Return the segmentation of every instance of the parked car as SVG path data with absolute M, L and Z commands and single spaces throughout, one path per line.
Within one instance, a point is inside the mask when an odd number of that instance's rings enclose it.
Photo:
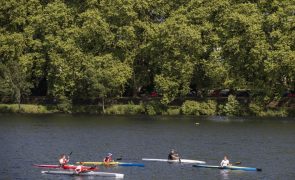
M 295 91 L 288 91 L 284 93 L 283 96 L 284 97 L 295 97 Z
M 248 90 L 237 90 L 236 95 L 236 97 L 250 97 L 250 91 Z
M 230 94 L 230 90 L 228 89 L 218 89 L 211 91 L 210 93 L 209 91 L 209 96 L 212 97 L 226 97 Z
M 157 92 L 156 91 L 152 91 L 150 94 L 151 97 L 158 97 L 159 96 Z
M 221 89 L 218 89 L 214 90 L 208 93 L 210 94 L 207 94 L 211 97 L 219 97 Z

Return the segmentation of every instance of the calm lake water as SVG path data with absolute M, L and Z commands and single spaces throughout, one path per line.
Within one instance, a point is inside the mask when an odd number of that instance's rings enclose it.
M 103 179 L 96 177 L 80 177 L 49 175 L 40 174 L 42 169 L 32 167 L 33 164 L 57 164 L 59 154 L 72 152 L 70 162 L 83 161 L 101 161 L 108 152 L 112 153 L 114 159 L 122 157 L 122 162 L 135 162 L 144 163 L 146 167 L 120 167 L 110 168 L 100 167 L 101 171 L 124 173 L 127 180 L 160 180 L 164 179 L 175 180 L 206 179 L 210 180 L 237 179 L 295 180 L 295 118 L 273 118 L 269 119 L 247 118 L 203 117 L 189 117 L 185 116 L 167 117 L 157 116 L 153 117 L 143 116 L 101 116 L 79 115 L 16 115 L 0 114 L 0 179 L 44 179 L 53 180 L 60 179 L 64 180 Z M 182 158 L 203 160 L 212 165 L 218 165 L 226 153 L 232 162 L 242 162 L 241 166 L 246 166 L 262 168 L 262 172 L 228 171 L 213 169 L 207 169 L 195 168 L 188 164 L 171 164 L 163 162 L 146 162 L 140 159 L 145 158 L 166 158 L 171 148 L 177 149 Z

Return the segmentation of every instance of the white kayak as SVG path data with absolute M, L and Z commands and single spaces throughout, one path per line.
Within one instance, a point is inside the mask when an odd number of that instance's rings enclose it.
M 41 171 L 42 174 L 48 174 L 65 175 L 69 175 L 86 176 L 94 176 L 109 177 L 120 178 L 124 178 L 124 174 L 117 173 L 101 172 L 88 171 L 86 172 L 77 173 L 74 171 Z
M 179 163 L 187 163 L 200 164 L 204 164 L 207 162 L 203 161 L 196 160 L 184 159 L 176 160 L 160 159 L 156 159 L 146 158 L 142 158 L 143 161 L 151 161 L 164 162 Z

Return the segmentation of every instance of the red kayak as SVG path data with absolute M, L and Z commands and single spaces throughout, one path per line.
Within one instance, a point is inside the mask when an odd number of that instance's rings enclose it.
M 43 165 L 35 164 L 32 166 L 43 168 L 58 168 L 63 169 L 74 170 L 79 166 L 75 165 L 66 165 L 62 166 L 58 165 Z M 89 171 L 98 170 L 98 168 L 97 167 L 81 166 L 81 169 L 84 171 Z

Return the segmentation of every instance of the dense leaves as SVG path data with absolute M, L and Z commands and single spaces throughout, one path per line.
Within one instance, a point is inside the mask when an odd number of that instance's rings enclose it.
M 251 1 L 213 0 L 209 1 L 201 0 L 51 0 L 6 0 L 0 2 L 0 95 L 12 95 L 18 103 L 23 95 L 48 96 L 59 99 L 90 98 L 105 98 L 122 96 L 123 94 L 137 96 L 141 92 L 148 89 L 157 91 L 161 95 L 163 104 L 168 104 L 177 97 L 187 95 L 192 88 L 199 90 L 207 90 L 224 88 L 256 90 L 270 96 L 281 93 L 286 90 L 295 90 L 295 1 L 289 0 L 267 0 Z

